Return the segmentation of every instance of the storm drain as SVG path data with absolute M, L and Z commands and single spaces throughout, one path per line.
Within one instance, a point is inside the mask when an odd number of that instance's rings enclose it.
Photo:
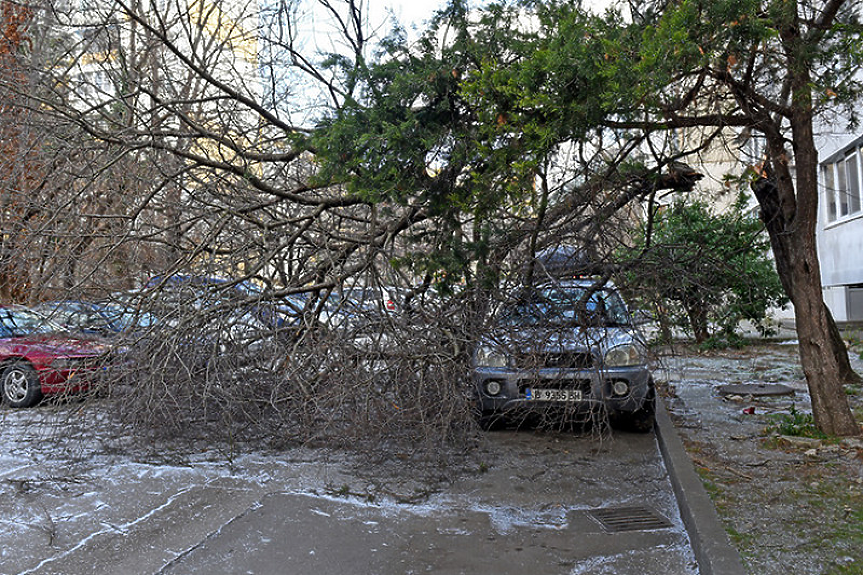
M 648 507 L 618 507 L 614 508 L 597 509 L 589 511 L 588 515 L 598 522 L 608 533 L 615 533 L 653 530 L 670 528 L 672 523 Z

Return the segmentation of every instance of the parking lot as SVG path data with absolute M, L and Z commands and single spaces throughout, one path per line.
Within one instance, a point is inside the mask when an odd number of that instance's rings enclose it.
M 64 445 L 56 426 L 69 423 L 69 410 L 94 410 L 99 406 L 70 404 L 0 412 L 3 434 L 0 462 L 0 570 L 3 574 L 212 573 L 356 573 L 692 574 L 699 572 L 654 434 L 582 434 L 505 430 L 487 433 L 483 444 L 458 466 L 419 473 L 410 461 L 371 465 L 340 452 L 299 448 L 277 453 L 251 453 L 228 457 L 224 452 L 123 454 L 123 438 L 106 441 L 92 425 L 98 414 L 88 411 L 90 438 L 76 446 Z

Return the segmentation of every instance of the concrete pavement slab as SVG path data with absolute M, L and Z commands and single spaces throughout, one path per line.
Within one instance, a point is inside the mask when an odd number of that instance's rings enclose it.
M 313 573 L 317 575 L 341 575 L 347 572 L 388 575 L 412 573 L 461 574 L 541 575 L 558 573 L 681 574 L 694 572 L 687 563 L 685 537 L 671 529 L 611 534 L 581 510 L 552 510 L 546 518 L 537 516 L 503 530 L 496 526 L 490 510 L 479 510 L 456 506 L 415 508 L 380 506 L 292 494 L 272 494 L 198 547 L 170 564 L 164 574 Z
M 70 470 L 46 448 L 35 458 L 17 443 L 12 457 L 0 458 L 0 574 L 47 574 L 260 573 L 452 573 L 490 574 L 691 575 L 723 572 L 699 569 L 700 555 L 693 550 L 658 440 L 651 434 L 584 435 L 523 430 L 491 432 L 463 468 L 439 471 L 446 478 L 426 485 L 399 462 L 388 468 L 367 465 L 342 453 L 302 449 L 276 454 L 249 454 L 227 462 L 217 454 L 200 454 L 181 465 L 125 460 L 121 457 L 81 457 Z M 615 533 L 594 516 L 596 510 L 628 510 L 640 509 L 664 521 L 658 526 Z

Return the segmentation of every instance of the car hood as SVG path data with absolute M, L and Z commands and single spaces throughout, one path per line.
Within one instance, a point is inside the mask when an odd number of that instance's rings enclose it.
M 614 347 L 631 343 L 637 340 L 634 330 L 628 327 L 550 328 L 508 326 L 485 335 L 481 340 L 481 345 L 487 346 L 511 353 L 516 351 L 523 353 L 575 350 L 590 350 L 602 354 Z
M 42 334 L 0 339 L 0 346 L 6 353 L 23 354 L 24 349 L 29 355 L 35 352 L 42 355 L 63 357 L 68 356 L 93 356 L 100 355 L 109 351 L 110 347 L 99 339 L 87 339 L 59 334 Z

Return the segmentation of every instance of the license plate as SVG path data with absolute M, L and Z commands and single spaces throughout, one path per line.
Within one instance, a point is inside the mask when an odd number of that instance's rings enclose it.
M 528 388 L 526 391 L 526 399 L 533 401 L 552 401 L 573 402 L 582 400 L 582 394 L 581 390 L 565 389 L 534 389 Z

